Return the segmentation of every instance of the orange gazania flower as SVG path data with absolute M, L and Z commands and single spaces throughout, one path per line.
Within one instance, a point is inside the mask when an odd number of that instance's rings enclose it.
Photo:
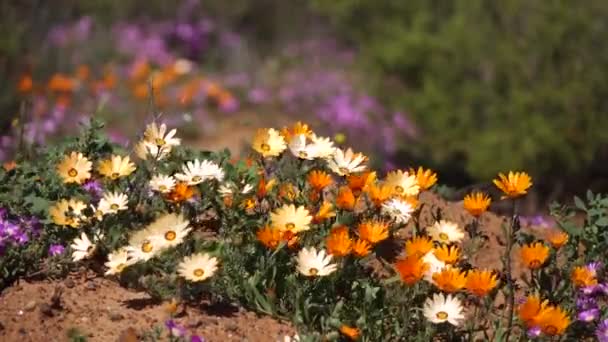
M 348 229 L 346 226 L 340 226 L 332 229 L 329 235 L 326 239 L 326 243 L 327 249 L 328 254 L 338 257 L 347 255 L 350 253 L 352 246 L 352 241 L 349 236 Z
M 526 194 L 528 189 L 533 185 L 531 178 L 527 173 L 523 172 L 514 172 L 510 171 L 506 177 L 503 173 L 499 173 L 498 178 L 493 180 L 494 184 L 506 195 L 502 198 L 516 198 Z
M 546 310 L 548 306 L 548 301 L 542 301 L 538 295 L 529 295 L 524 303 L 518 306 L 517 313 L 520 319 L 529 327 L 538 326 L 538 318 L 542 311 Z
M 555 249 L 559 249 L 560 248 L 565 244 L 566 244 L 569 238 L 568 234 L 562 231 L 556 230 L 551 230 L 547 235 L 547 239 Z
M 313 170 L 308 174 L 307 179 L 308 182 L 312 188 L 318 191 L 322 190 L 333 183 L 333 181 L 330 175 L 323 171 Z
M 283 232 L 279 229 L 267 226 L 258 230 L 256 234 L 258 240 L 265 246 L 270 249 L 276 249 L 279 244 L 283 238 Z
M 314 215 L 313 221 L 317 223 L 329 218 L 337 216 L 334 210 L 333 211 L 333 206 L 330 202 L 324 201 L 321 205 L 318 211 L 315 216 Z
M 541 242 L 535 242 L 522 247 L 520 253 L 521 259 L 525 266 L 531 269 L 537 269 L 541 267 L 545 262 L 549 255 L 549 248 Z
M 178 182 L 173 189 L 167 196 L 167 200 L 174 202 L 182 202 L 187 200 L 193 197 L 196 193 L 196 189 L 187 185 L 187 183 L 183 182 Z
M 370 252 L 371 248 L 371 245 L 366 241 L 361 239 L 357 239 L 352 245 L 352 254 L 358 257 L 363 257 L 367 256 Z
M 360 335 L 360 330 L 355 327 L 351 327 L 346 325 L 342 325 L 339 330 L 343 335 L 347 337 L 351 340 L 354 341 L 358 339 Z
M 17 167 L 17 163 L 13 160 L 11 160 L 3 163 L 3 167 L 6 172 L 8 172 L 15 169 Z
M 359 237 L 364 240 L 368 241 L 372 244 L 375 244 L 379 242 L 388 238 L 389 234 L 388 228 L 389 224 L 387 222 L 378 220 L 368 220 L 361 222 L 358 226 Z
M 396 262 L 395 267 L 401 278 L 403 282 L 409 285 L 413 285 L 424 277 L 424 275 L 430 268 L 429 264 L 424 262 L 421 258 L 415 255 L 410 255 L 405 258 Z
M 49 81 L 47 86 L 49 90 L 59 92 L 71 92 L 75 87 L 75 83 L 73 79 L 65 75 L 57 73 L 53 75 Z
M 454 245 L 450 246 L 442 243 L 439 247 L 435 247 L 433 253 L 437 259 L 447 264 L 453 264 L 457 262 L 460 256 L 460 248 Z
M 457 268 L 449 267 L 444 267 L 441 271 L 432 275 L 432 278 L 435 285 L 441 290 L 448 293 L 455 292 L 465 287 L 466 283 L 466 277 L 464 272 Z
M 480 192 L 474 192 L 471 194 L 467 194 L 464 198 L 463 204 L 465 209 L 473 216 L 478 217 L 486 211 L 490 205 L 491 201 L 490 197 L 484 193 Z
M 551 306 L 544 310 L 541 310 L 540 314 L 536 318 L 536 322 L 541 329 L 544 334 L 549 336 L 562 335 L 570 324 L 570 319 L 564 310 L 559 307 Z
M 351 174 L 346 177 L 348 187 L 352 190 L 355 195 L 359 195 L 361 191 L 362 191 L 375 182 L 376 178 L 376 172 L 368 171 L 356 175 L 355 174 Z
M 408 256 L 413 255 L 420 257 L 425 255 L 433 249 L 433 243 L 430 237 L 424 236 L 418 236 L 407 240 L 405 244 L 405 249 Z
M 471 293 L 476 296 L 481 297 L 485 296 L 497 286 L 497 277 L 495 273 L 491 271 L 485 270 L 472 270 L 467 273 L 465 288 Z
M 300 134 L 303 134 L 308 137 L 311 137 L 313 132 L 312 131 L 309 127 L 308 125 L 298 121 L 295 125 L 290 128 L 286 127 L 285 127 L 281 130 L 281 134 L 285 139 L 285 140 L 289 142 L 293 136 Z
M 354 195 L 349 187 L 345 186 L 344 186 L 340 188 L 336 197 L 336 206 L 341 209 L 348 210 L 353 210 L 355 205 L 355 199 Z
M 370 199 L 376 207 L 379 207 L 387 200 L 393 195 L 393 189 L 389 186 L 385 184 L 371 184 L 367 187 L 366 191 Z
M 425 169 L 420 167 L 416 170 L 410 167 L 408 173 L 416 176 L 416 180 L 421 190 L 426 190 L 433 186 L 437 181 L 437 174 L 430 169 Z
M 571 276 L 571 280 L 574 285 L 578 287 L 584 287 L 594 285 L 598 283 L 595 272 L 587 267 L 583 266 L 578 266 L 580 267 L 575 267 L 572 271 Z

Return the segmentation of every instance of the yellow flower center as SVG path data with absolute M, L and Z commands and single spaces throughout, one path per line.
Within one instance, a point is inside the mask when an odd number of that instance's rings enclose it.
M 202 179 L 202 177 L 197 175 L 197 176 L 192 177 L 192 182 L 200 182 Z
M 292 230 L 296 229 L 295 228 L 295 224 L 293 223 L 288 223 L 286 224 L 285 225 L 286 229 L 291 231 Z
M 116 270 L 119 272 L 123 272 L 121 271 L 127 266 L 123 263 L 121 263 L 116 266 Z
M 547 335 L 554 335 L 556 334 L 558 329 L 554 326 L 552 325 L 548 325 L 544 330 Z
M 205 273 L 203 269 L 199 268 L 198 268 L 194 270 L 193 273 L 195 277 L 200 277 L 204 276 Z
M 270 145 L 266 144 L 267 143 L 262 143 L 260 147 L 262 151 L 266 152 L 270 151 L 271 148 Z
M 152 252 L 153 248 L 153 246 L 151 242 L 150 241 L 146 241 L 142 244 L 141 249 L 144 253 L 148 253 Z
M 99 217 L 103 216 L 103 212 L 100 210 L 96 210 L 95 215 Z
M 402 186 L 398 185 L 397 184 L 394 188 L 395 192 L 399 194 L 403 193 L 404 192 L 404 188 Z
M 157 188 L 161 191 L 166 191 L 167 189 L 168 188 L 164 185 L 161 185 Z
M 537 259 L 534 259 L 529 262 L 529 267 L 532 268 L 537 268 L 541 266 L 541 261 Z
M 308 156 L 308 155 L 306 151 L 299 151 L 298 156 L 301 158 L 307 158 Z
M 340 167 L 339 169 L 340 173 L 344 174 L 348 174 L 349 173 L 349 169 L 345 167 Z
M 70 168 L 68 172 L 68 176 L 72 177 L 76 177 L 78 175 L 78 171 L 74 168 Z
M 155 144 L 160 147 L 160 146 L 164 146 L 166 143 L 166 141 L 164 139 L 160 138 L 156 138 L 155 140 Z
M 65 221 L 66 225 L 71 225 L 75 223 L 75 220 L 73 218 L 69 217 L 67 217 Z
M 111 178 L 114 179 L 118 178 L 120 175 L 121 174 L 117 172 L 113 172 L 111 175 Z
M 449 239 L 449 238 L 448 234 L 444 233 L 440 233 L 438 236 L 441 240 L 446 241 L 450 240 Z
M 309 270 L 309 274 L 313 276 L 317 275 L 319 271 L 318 270 L 317 268 L 310 268 Z
M 448 318 L 448 313 L 444 311 L 439 311 L 441 312 L 436 313 L 436 317 L 439 319 L 444 320 Z
M 165 239 L 169 241 L 171 241 L 175 240 L 176 236 L 176 233 L 173 231 L 167 231 L 164 235 Z
M 117 210 L 119 207 L 119 205 L 115 203 L 111 204 L 110 208 L 113 210 Z

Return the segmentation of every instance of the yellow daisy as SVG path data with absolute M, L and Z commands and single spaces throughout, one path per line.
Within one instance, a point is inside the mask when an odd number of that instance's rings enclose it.
M 507 176 L 499 172 L 498 179 L 493 180 L 494 184 L 506 195 L 502 198 L 516 198 L 526 194 L 528 189 L 532 186 L 532 179 L 527 173 L 523 172 L 514 172 L 510 171 Z
M 54 223 L 61 226 L 69 226 L 73 228 L 78 228 L 81 222 L 84 217 L 82 211 L 87 207 L 85 203 L 77 200 L 72 199 L 66 200 L 67 199 L 62 199 L 53 206 L 49 208 L 49 213 Z
M 281 134 L 276 130 L 272 128 L 268 129 L 259 129 L 254 137 L 252 145 L 253 149 L 259 153 L 264 157 L 275 157 L 281 154 L 287 147 L 285 140 Z
M 418 184 L 415 173 L 411 175 L 407 172 L 404 172 L 400 170 L 396 170 L 388 173 L 385 180 L 385 184 L 389 186 L 393 191 L 396 194 L 400 196 L 416 196 L 420 191 L 420 187 Z
M 82 184 L 83 182 L 91 177 L 92 162 L 87 159 L 82 153 L 72 151 L 70 155 L 66 155 L 62 161 L 57 165 L 57 171 L 63 179 L 64 183 L 73 183 Z
M 289 205 L 285 204 L 270 214 L 272 226 L 284 231 L 289 231 L 296 233 L 310 229 L 310 224 L 312 220 L 312 217 L 307 209 L 302 206 L 296 208 L 294 204 Z
M 118 155 L 113 155 L 110 159 L 104 160 L 100 162 L 98 168 L 98 172 L 102 175 L 108 178 L 113 180 L 130 175 L 136 168 L 134 164 L 130 160 L 129 156 L 122 157 Z

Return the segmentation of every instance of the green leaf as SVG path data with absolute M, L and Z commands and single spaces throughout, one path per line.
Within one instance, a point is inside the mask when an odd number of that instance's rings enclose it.
M 584 203 L 579 197 L 575 196 L 574 199 L 575 206 L 579 209 L 585 211 L 587 211 L 587 209 Z
M 603 227 L 607 227 L 608 225 L 608 217 L 602 217 L 596 221 L 595 224 L 598 226 Z
M 50 202 L 46 199 L 33 194 L 26 196 L 24 199 L 26 204 L 27 204 L 31 207 L 30 210 L 32 213 L 41 215 L 45 214 L 47 210 L 50 205 Z

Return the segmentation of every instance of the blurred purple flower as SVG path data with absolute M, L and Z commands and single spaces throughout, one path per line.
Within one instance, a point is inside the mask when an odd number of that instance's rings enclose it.
M 92 179 L 87 181 L 86 181 L 82 186 L 84 190 L 88 192 L 91 196 L 97 199 L 101 197 L 103 193 L 103 189 L 100 182 L 97 180 Z
M 191 338 L 191 342 L 206 342 L 206 340 L 202 337 L 196 335 L 192 335 Z
M 56 256 L 64 253 L 65 247 L 59 244 L 54 244 L 49 247 L 49 252 L 48 250 L 49 255 L 54 256 Z
M 604 319 L 598 326 L 596 330 L 596 338 L 597 336 L 599 342 L 608 342 L 608 319 Z
M 533 328 L 529 328 L 527 332 L 527 336 L 530 338 L 535 338 L 541 335 L 541 331 L 540 327 L 531 327 Z
M 578 314 L 578 320 L 586 322 L 590 322 L 596 320 L 599 316 L 600 312 L 598 308 L 593 308 L 588 310 L 582 311 Z
M 186 332 L 185 328 L 184 327 L 179 325 L 173 320 L 166 320 L 165 325 L 169 331 L 172 336 L 179 337 L 185 336 Z

